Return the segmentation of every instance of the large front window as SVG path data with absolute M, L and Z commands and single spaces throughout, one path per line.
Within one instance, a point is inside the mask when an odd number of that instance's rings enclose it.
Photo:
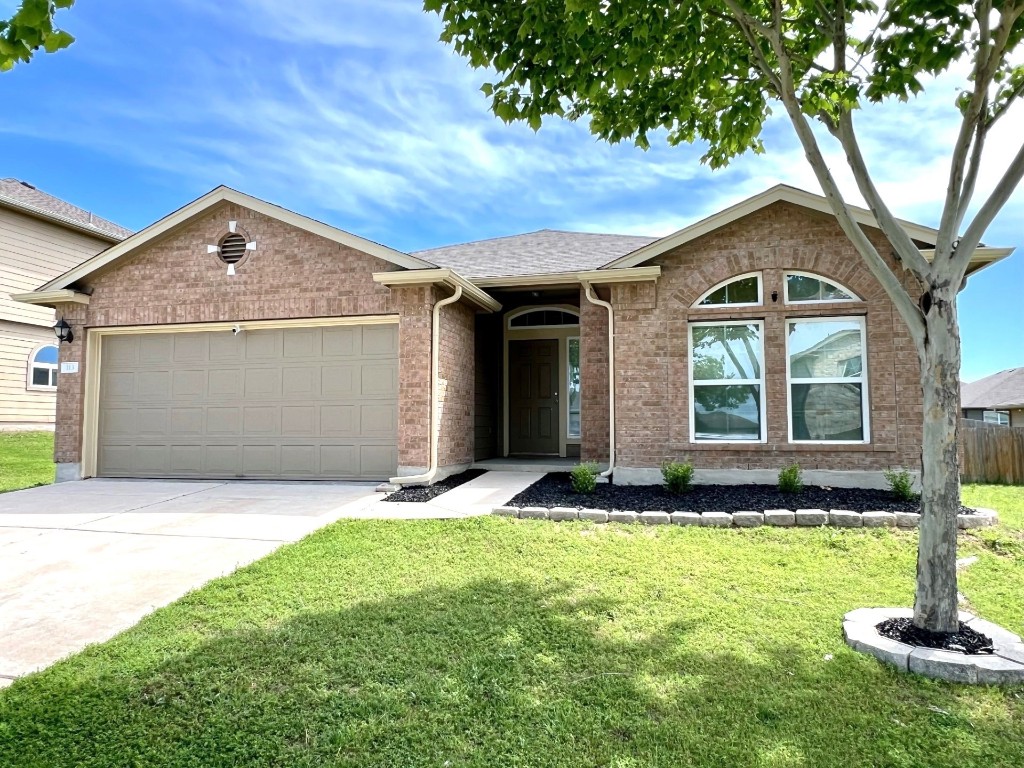
M 567 364 L 568 380 L 567 385 L 568 417 L 567 438 L 579 438 L 581 434 L 581 401 L 580 378 L 580 341 L 579 337 L 567 338 Z
M 691 430 L 693 441 L 762 441 L 764 436 L 764 405 L 763 324 L 760 320 L 739 322 L 697 323 L 690 325 L 691 391 Z
M 790 440 L 795 441 L 826 442 L 866 442 L 868 438 L 868 419 L 865 328 L 863 318 L 816 318 L 787 321 L 787 346 L 790 395 Z

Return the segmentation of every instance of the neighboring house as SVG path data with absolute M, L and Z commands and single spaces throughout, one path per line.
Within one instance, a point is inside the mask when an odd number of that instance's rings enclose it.
M 61 345 L 60 360 L 78 368 L 59 379 L 55 457 L 60 479 L 96 476 L 134 477 L 382 479 L 392 475 L 440 477 L 495 456 L 562 457 L 613 462 L 615 483 L 660 482 L 660 464 L 667 459 L 690 460 L 704 479 L 775 481 L 778 467 L 799 461 L 810 481 L 878 485 L 885 467 L 919 467 L 922 416 L 919 368 L 914 345 L 887 296 L 846 239 L 823 197 L 780 185 L 661 239 L 548 231 L 404 254 L 222 186 L 18 300 L 54 308 L 73 325 L 74 342 Z M 868 210 L 855 216 L 886 259 L 891 251 Z M 1010 250 L 980 247 L 973 257 L 971 272 L 1009 255 Z M 902 222 L 928 258 L 936 230 Z
M 1024 427 L 1024 368 L 1011 368 L 970 383 L 961 383 L 961 406 L 963 415 L 966 419 L 981 421 L 1002 426 Z
M 56 340 L 52 327 L 55 321 L 53 309 L 15 302 L 10 295 L 35 289 L 131 234 L 128 230 L 45 193 L 22 181 L 0 178 L 0 429 L 50 427 L 54 421 L 58 369 Z

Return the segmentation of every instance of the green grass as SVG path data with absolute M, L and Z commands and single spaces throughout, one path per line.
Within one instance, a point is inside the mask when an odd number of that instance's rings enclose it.
M 132 630 L 0 691 L 0 766 L 314 766 L 951 766 L 1024 766 L 1024 688 L 959 687 L 899 673 L 845 647 L 841 637 L 841 616 L 853 607 L 909 604 L 913 599 L 916 534 L 890 530 L 722 530 L 552 523 L 488 518 L 457 521 L 366 521 L 338 523 L 152 614 Z M 1023 488 L 967 488 L 966 501 L 996 506 L 1009 524 L 961 540 L 961 551 L 981 559 L 962 575 L 961 587 L 975 611 L 1018 632 L 1024 630 Z
M 0 492 L 53 483 L 55 470 L 53 460 L 53 432 L 0 432 Z

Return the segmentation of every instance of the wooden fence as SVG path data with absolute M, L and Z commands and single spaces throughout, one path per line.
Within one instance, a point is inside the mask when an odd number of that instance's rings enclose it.
M 966 483 L 985 483 L 1024 484 L 1024 427 L 1009 427 L 993 425 L 978 421 L 965 419 L 960 421 L 960 437 L 962 445 L 961 479 Z

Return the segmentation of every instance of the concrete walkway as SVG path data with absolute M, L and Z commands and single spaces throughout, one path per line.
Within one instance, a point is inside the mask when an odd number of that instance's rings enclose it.
M 442 519 L 485 515 L 542 477 L 543 473 L 489 472 L 425 503 L 385 503 L 373 484 L 308 482 L 92 480 L 39 487 L 0 495 L 0 687 L 94 643 L 101 642 L 138 622 L 143 616 L 214 579 L 269 554 L 284 543 L 295 541 L 338 519 Z

